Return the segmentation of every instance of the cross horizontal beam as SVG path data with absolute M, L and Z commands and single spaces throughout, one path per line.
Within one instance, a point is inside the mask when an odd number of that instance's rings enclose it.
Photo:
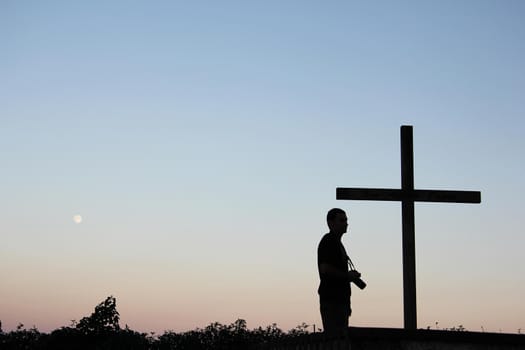
M 371 188 L 336 188 L 336 200 L 363 200 L 386 201 L 408 201 L 431 202 L 468 203 L 481 203 L 481 193 L 478 191 L 460 191 L 438 190 L 413 190 L 393 189 Z

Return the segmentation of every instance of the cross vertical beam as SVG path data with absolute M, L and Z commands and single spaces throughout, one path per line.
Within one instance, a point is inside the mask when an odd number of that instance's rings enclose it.
M 417 329 L 416 297 L 416 271 L 415 248 L 415 225 L 414 200 L 409 198 L 402 199 L 402 233 L 403 279 L 404 329 Z M 413 137 L 412 126 L 401 126 L 401 188 L 404 193 L 414 193 L 414 177 L 413 154 Z

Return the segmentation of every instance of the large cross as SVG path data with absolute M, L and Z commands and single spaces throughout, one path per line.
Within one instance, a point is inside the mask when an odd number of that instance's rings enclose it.
M 367 200 L 390 201 L 402 201 L 402 235 L 403 257 L 403 289 L 404 323 L 404 329 L 417 329 L 416 295 L 415 238 L 414 202 L 418 201 L 427 202 L 481 203 L 481 193 L 477 191 L 414 190 L 413 143 L 413 137 L 412 126 L 401 126 L 401 189 L 363 188 L 336 188 L 336 196 L 337 200 Z

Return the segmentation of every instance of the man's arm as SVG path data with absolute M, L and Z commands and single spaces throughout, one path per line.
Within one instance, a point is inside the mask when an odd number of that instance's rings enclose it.
M 349 280 L 348 281 L 350 282 L 360 278 L 361 274 L 359 272 L 355 271 L 342 271 L 338 269 L 332 265 L 328 263 L 321 263 L 319 267 L 319 271 L 321 275 L 324 275 L 332 278 Z

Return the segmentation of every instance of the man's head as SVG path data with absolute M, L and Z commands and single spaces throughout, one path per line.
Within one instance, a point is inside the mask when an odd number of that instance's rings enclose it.
M 348 223 L 346 213 L 342 209 L 336 208 L 332 208 L 334 209 L 329 210 L 327 214 L 327 223 L 331 233 L 333 233 L 341 235 L 347 232 Z

